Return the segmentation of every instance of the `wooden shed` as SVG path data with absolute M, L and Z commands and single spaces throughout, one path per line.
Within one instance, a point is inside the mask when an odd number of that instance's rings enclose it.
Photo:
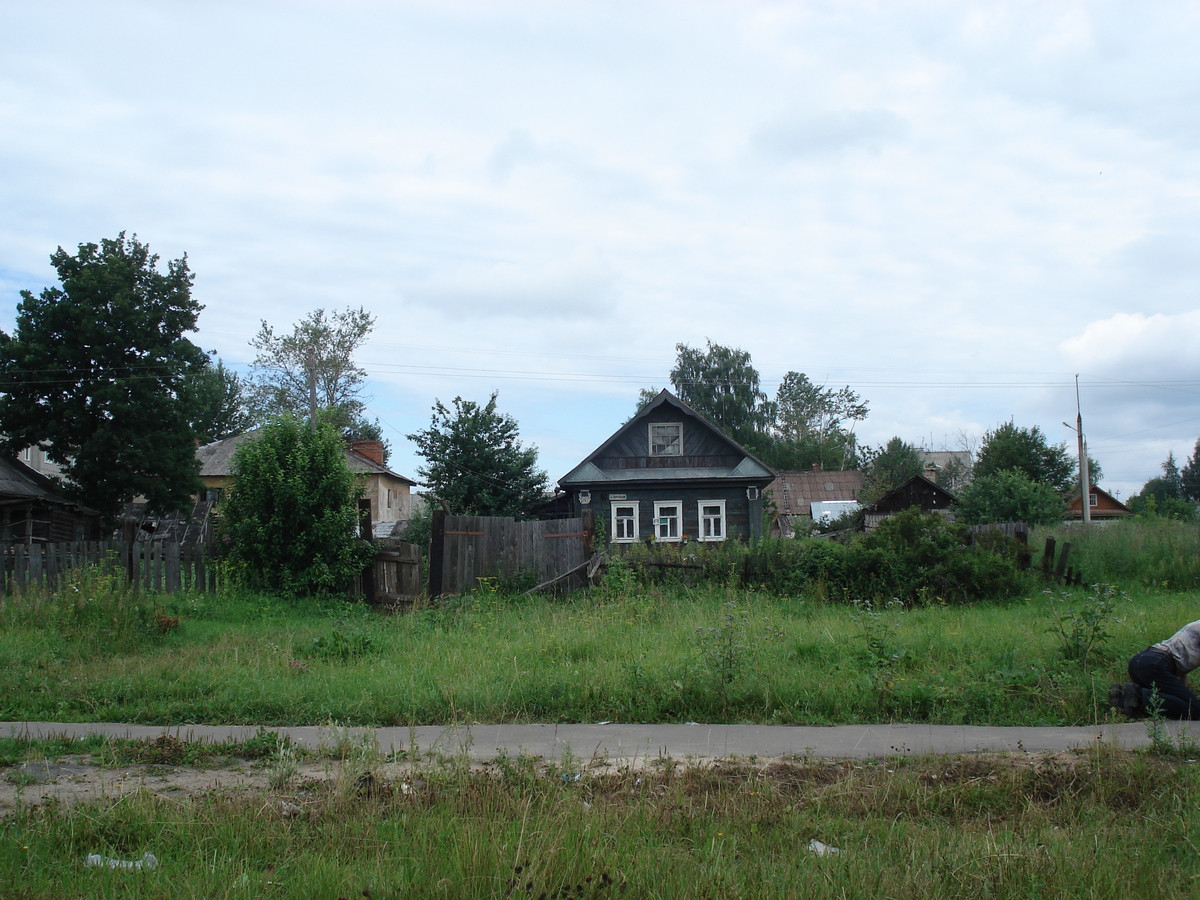
M 100 540 L 100 513 L 66 499 L 52 480 L 13 457 L 0 457 L 0 543 L 48 543 L 93 540 Z

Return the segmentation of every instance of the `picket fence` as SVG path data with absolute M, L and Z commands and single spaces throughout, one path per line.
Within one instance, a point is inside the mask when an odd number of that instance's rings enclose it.
M 55 590 L 83 569 L 92 568 L 126 579 L 128 583 L 159 592 L 174 593 L 182 591 L 215 592 L 218 587 L 217 568 L 206 555 L 203 546 L 185 546 L 172 542 L 146 542 L 90 541 L 38 544 L 0 544 L 0 596 L 32 589 Z

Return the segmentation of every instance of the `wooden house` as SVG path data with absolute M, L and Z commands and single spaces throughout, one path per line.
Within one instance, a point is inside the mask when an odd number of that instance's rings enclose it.
M 64 498 L 52 480 L 13 457 L 0 457 L 0 543 L 48 543 L 95 540 L 100 538 L 100 513 L 74 503 Z
M 618 545 L 653 539 L 661 542 L 745 540 L 763 535 L 763 493 L 776 473 L 671 393 L 664 390 L 558 482 L 573 516 L 588 508 L 595 511 L 597 522 L 604 522 L 609 541 Z
M 925 512 L 933 512 L 945 515 L 951 515 L 956 499 L 951 493 L 922 475 L 915 475 L 882 497 L 867 509 L 865 519 L 865 526 L 869 531 L 890 515 L 915 507 Z
M 1133 515 L 1132 511 L 1109 493 L 1096 486 L 1091 486 L 1089 493 L 1089 508 L 1091 520 L 1095 521 L 1119 519 Z M 1064 517 L 1068 520 L 1082 520 L 1081 495 L 1076 493 L 1069 503 Z
M 370 515 L 373 532 L 390 534 L 395 523 L 409 520 L 411 513 L 411 489 L 415 482 L 389 469 L 383 462 L 383 444 L 378 441 L 354 441 L 345 450 L 346 462 L 351 471 L 364 478 L 363 500 L 370 503 Z M 252 440 L 260 433 L 256 430 L 198 447 L 196 453 L 200 463 L 200 477 L 204 489 L 199 499 L 217 501 L 232 482 L 231 466 L 238 447 L 245 441 Z

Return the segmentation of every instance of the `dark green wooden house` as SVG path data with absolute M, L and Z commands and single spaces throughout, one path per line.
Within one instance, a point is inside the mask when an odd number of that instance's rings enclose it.
M 763 491 L 776 475 L 770 468 L 665 389 L 558 483 L 575 515 L 587 509 L 595 510 L 596 522 L 604 522 L 609 542 L 620 544 L 652 539 L 663 542 L 744 540 L 761 537 L 763 530 Z

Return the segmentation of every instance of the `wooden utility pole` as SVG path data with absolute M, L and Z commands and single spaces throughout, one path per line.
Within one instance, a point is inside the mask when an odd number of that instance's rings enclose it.
M 1089 463 L 1082 424 L 1081 411 L 1079 395 L 1079 376 L 1076 375 L 1077 411 L 1077 422 L 1076 426 L 1078 446 L 1079 466 L 1079 471 L 1081 487 L 1081 499 L 1082 521 L 1085 525 L 1089 525 L 1091 521 L 1090 508 L 1090 482 Z

